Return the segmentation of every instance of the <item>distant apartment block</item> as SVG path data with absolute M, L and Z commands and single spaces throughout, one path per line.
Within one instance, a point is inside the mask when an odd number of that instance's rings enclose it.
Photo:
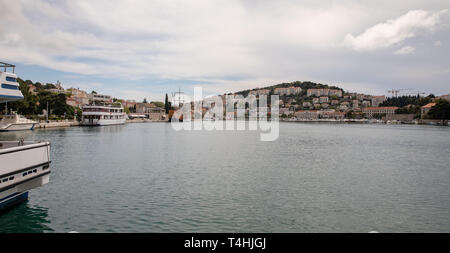
M 317 110 L 302 110 L 295 112 L 294 115 L 297 119 L 318 119 L 319 117 L 319 111 Z
M 275 88 L 274 90 L 274 94 L 282 96 L 296 95 L 301 93 L 302 89 L 299 87 L 289 87 L 287 88 Z
M 302 105 L 304 107 L 310 107 L 313 105 L 309 102 L 303 102 Z
M 395 114 L 395 111 L 399 108 L 397 107 L 366 107 L 368 108 L 363 108 L 362 111 L 367 117 L 372 118 L 374 114 Z
M 307 96 L 312 96 L 314 95 L 318 97 L 323 96 L 335 96 L 342 97 L 342 91 L 338 89 L 320 88 L 313 88 L 307 90 Z
M 372 107 L 377 107 L 386 100 L 386 97 L 384 96 L 373 96 L 371 100 L 371 103 Z
M 249 95 L 253 95 L 257 96 L 262 95 L 268 95 L 270 94 L 270 90 L 268 89 L 259 89 L 257 90 L 253 90 L 249 92 Z
M 335 110 L 331 109 L 329 110 L 323 110 L 319 111 L 319 114 L 320 118 L 325 119 L 344 119 L 345 115 L 345 113 L 341 112 L 336 112 Z

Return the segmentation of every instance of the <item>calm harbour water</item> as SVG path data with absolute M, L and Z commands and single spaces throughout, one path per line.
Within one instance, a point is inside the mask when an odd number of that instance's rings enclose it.
M 0 215 L 0 232 L 66 232 L 74 230 L 80 232 L 366 232 L 374 230 L 381 232 L 450 232 L 450 128 L 432 126 L 320 124 L 280 123 L 280 138 L 274 142 L 259 142 L 259 132 L 247 131 L 174 131 L 168 123 L 143 123 L 107 127 L 52 129 L 15 133 L 0 133 L 0 140 L 13 140 L 23 136 L 27 140 L 49 140 L 52 146 L 52 171 L 49 184 L 30 191 L 30 200 L 5 213 Z

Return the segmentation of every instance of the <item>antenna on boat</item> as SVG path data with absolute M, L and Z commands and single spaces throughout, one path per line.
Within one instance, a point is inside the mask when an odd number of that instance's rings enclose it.
M 173 102 L 175 103 L 177 99 L 176 97 L 178 94 L 178 107 L 180 107 L 183 102 L 183 105 L 185 101 L 184 99 L 184 95 L 182 100 L 181 95 L 185 93 L 183 91 L 182 93 L 180 87 L 178 92 L 172 92 Z

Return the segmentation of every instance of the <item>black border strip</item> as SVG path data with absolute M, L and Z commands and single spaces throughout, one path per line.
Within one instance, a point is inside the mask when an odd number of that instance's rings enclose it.
M 26 251 L 28 246 L 31 251 L 35 250 L 37 243 L 56 241 L 64 244 L 66 248 L 74 249 L 82 252 L 86 251 L 88 245 L 91 250 L 105 251 L 106 246 L 127 252 L 131 250 L 138 251 L 145 249 L 150 252 L 168 252 L 172 251 L 179 252 L 256 252 L 306 252 L 310 249 L 317 251 L 335 252 L 339 251 L 348 252 L 363 252 L 367 251 L 380 252 L 396 251 L 403 252 L 408 251 L 408 249 L 427 252 L 441 251 L 448 246 L 448 234 L 394 234 L 390 233 L 370 234 L 330 234 L 266 233 L 262 234 L 246 233 L 215 234 L 211 233 L 188 233 L 184 234 L 178 233 L 171 234 L 167 233 L 150 234 L 146 233 L 98 233 L 64 233 L 60 230 L 59 233 L 27 234 L 4 234 L 0 235 L 0 241 L 5 249 L 10 245 L 12 250 L 17 249 L 18 243 Z M 201 240 L 219 239 L 227 242 L 224 238 L 252 238 L 261 237 L 266 238 L 266 249 L 255 248 L 251 250 L 247 247 L 229 247 L 228 243 L 217 247 L 214 251 L 210 248 L 185 248 L 185 241 L 193 238 Z
M 20 184 L 25 183 L 32 180 L 45 175 L 50 174 L 50 171 L 47 171 L 47 172 L 39 174 L 35 176 L 30 178 L 13 184 L 5 187 L 4 188 L 0 188 L 0 192 L 2 192 L 15 187 L 16 186 Z
M 19 173 L 32 169 L 43 166 L 50 165 L 51 161 L 47 161 L 49 162 L 46 162 L 36 165 L 31 166 L 23 169 L 17 170 L 13 172 L 8 173 L 0 175 L 0 178 L 7 176 L 13 175 Z
M 38 148 L 50 146 L 50 144 L 48 143 L 43 142 L 42 144 L 44 144 L 44 145 L 32 147 L 29 147 L 21 149 L 16 150 L 6 151 L 2 153 L 1 151 L 0 154 L 0 155 L 12 153 L 21 151 L 33 149 Z M 32 143 L 34 144 L 30 144 L 28 145 L 39 144 L 37 143 Z M 18 147 L 20 147 L 19 145 Z

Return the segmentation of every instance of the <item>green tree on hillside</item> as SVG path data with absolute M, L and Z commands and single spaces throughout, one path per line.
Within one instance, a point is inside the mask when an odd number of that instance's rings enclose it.
M 73 109 L 69 108 L 72 106 L 67 105 L 66 102 L 66 94 L 60 93 L 62 94 L 57 94 L 44 90 L 40 91 L 39 90 L 38 96 L 37 94 L 39 101 L 39 106 L 38 110 L 41 112 L 47 109 L 47 103 L 48 101 L 49 110 L 51 113 L 56 115 L 61 116 L 68 113 L 73 113 Z
M 432 119 L 438 119 L 443 120 L 450 119 L 450 102 L 446 100 L 441 99 L 437 101 L 435 106 L 432 107 L 429 111 L 427 115 L 427 118 Z
M 159 101 L 152 101 L 151 103 L 160 108 L 164 108 L 164 103 Z
M 165 97 L 165 101 L 164 106 L 166 114 L 167 112 L 168 114 L 171 107 L 170 103 L 168 99 L 168 94 L 166 93 Z

